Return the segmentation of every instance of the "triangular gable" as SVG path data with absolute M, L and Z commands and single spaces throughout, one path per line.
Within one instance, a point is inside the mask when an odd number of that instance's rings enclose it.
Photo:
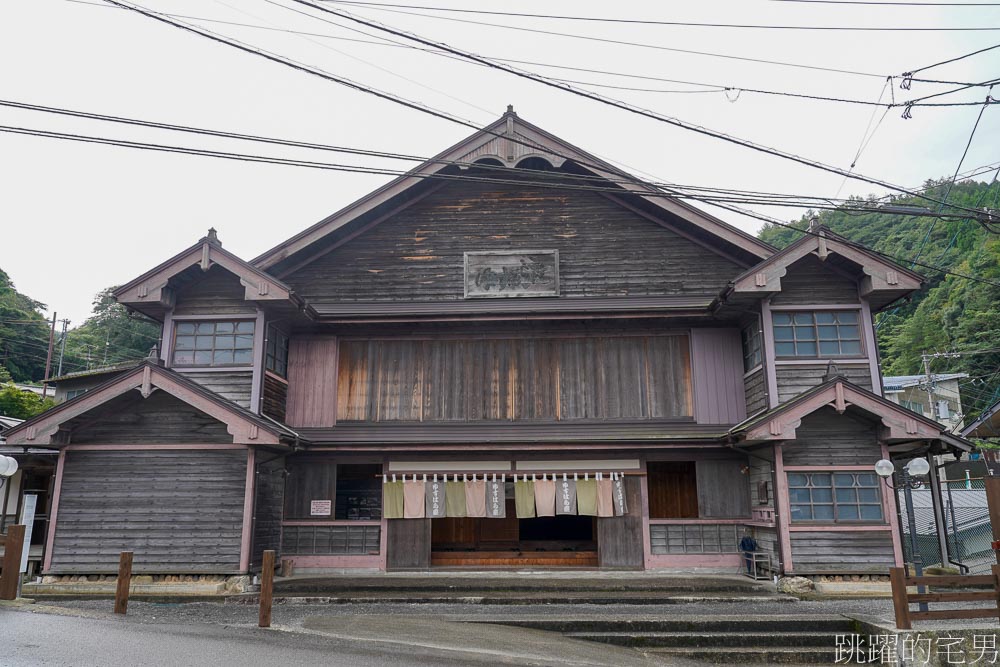
M 127 372 L 77 397 L 59 405 L 17 426 L 5 434 L 8 445 L 39 446 L 61 446 L 56 435 L 63 424 L 131 391 L 137 391 L 145 398 L 160 389 L 225 424 L 234 444 L 257 445 L 279 445 L 282 436 L 290 433 L 213 393 L 179 374 L 148 361 Z
M 842 378 L 835 378 L 810 390 L 774 409 L 756 416 L 732 428 L 729 433 L 740 441 L 746 443 L 792 440 L 796 439 L 796 430 L 805 416 L 823 408 L 830 407 L 840 414 L 850 411 L 863 413 L 880 421 L 883 427 L 882 440 L 901 442 L 917 440 L 940 440 L 956 448 L 969 451 L 973 448 L 972 444 L 947 433 L 944 426 L 877 395 Z
M 623 195 L 663 195 L 662 191 L 521 119 L 511 109 L 500 119 L 410 171 L 254 259 L 251 263 L 258 268 L 268 270 L 302 252 L 302 260 L 274 272 L 282 276 L 308 262 L 310 254 L 304 251 L 333 232 L 395 200 L 402 200 L 406 192 L 426 179 L 457 162 L 468 164 L 487 159 L 512 168 L 527 158 L 542 157 L 558 168 L 569 158 L 589 174 L 613 180 L 622 189 Z M 717 218 L 676 199 L 659 196 L 642 198 L 654 206 L 711 235 L 730 248 L 735 247 L 748 256 L 763 259 L 776 252 L 773 247 Z
M 782 288 L 781 280 L 791 265 L 808 256 L 813 255 L 831 266 L 831 270 L 842 271 L 832 259 L 847 260 L 861 271 L 860 293 L 865 299 L 876 294 L 892 300 L 920 288 L 924 281 L 922 276 L 875 253 L 858 247 L 824 226 L 819 226 L 782 250 L 747 270 L 733 281 L 731 292 L 739 294 L 758 294 L 762 296 L 779 292 Z
M 244 300 L 256 302 L 275 302 L 290 301 L 298 305 L 299 301 L 288 286 L 279 280 L 222 248 L 214 234 L 214 229 L 197 243 L 137 278 L 115 290 L 113 294 L 119 303 L 153 316 L 173 306 L 174 294 L 169 284 L 171 279 L 195 266 L 205 272 L 217 265 L 236 276 L 245 290 Z

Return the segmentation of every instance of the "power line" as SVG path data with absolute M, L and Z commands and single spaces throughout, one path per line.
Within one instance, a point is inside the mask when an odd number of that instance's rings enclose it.
M 919 68 L 906 73 L 907 75 L 911 75 L 923 71 L 936 67 L 951 63 L 989 51 L 1000 48 L 1000 44 L 999 44 L 984 48 L 962 55 Z
M 441 42 L 435 42 L 410 32 L 404 31 L 343 12 L 316 5 L 308 0 L 291 0 L 297 3 L 382 31 L 460 56 L 469 60 L 484 63 L 491 67 L 537 83 L 624 110 L 634 114 L 700 134 L 718 139 L 760 152 L 840 175 L 901 192 L 913 196 L 914 194 L 891 184 L 854 173 L 791 153 L 766 146 L 707 128 L 589 91 L 580 90 L 569 85 L 555 82 L 541 75 L 487 59 Z M 937 203 L 942 202 L 922 195 L 915 195 L 923 199 Z M 118 0 L 106 0 L 115 4 Z
M 690 22 L 584 16 L 542 14 L 488 10 L 450 8 L 435 6 L 400 4 L 354 0 L 324 0 L 331 3 L 368 7 L 375 9 L 391 8 L 440 12 L 513 17 L 517 18 L 546 19 L 573 21 L 638 25 L 652 25 L 674 27 L 725 28 L 750 29 L 825 31 L 907 31 L 928 32 L 951 31 L 1000 31 L 1000 27 L 943 27 L 893 26 L 889 27 L 867 26 L 828 26 L 806 25 L 748 24 Z
M 888 1 L 866 0 L 766 0 L 770 2 L 803 3 L 812 4 L 847 5 L 901 6 L 902 7 L 917 7 L 921 6 L 965 8 L 968 7 L 983 7 L 1000 6 L 1000 3 L 985 2 L 981 3 L 964 2 L 904 1 L 896 2 Z

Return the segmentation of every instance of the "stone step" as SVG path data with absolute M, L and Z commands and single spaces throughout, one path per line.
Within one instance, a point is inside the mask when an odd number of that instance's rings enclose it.
M 658 594 L 644 594 L 630 591 L 617 593 L 557 592 L 541 594 L 535 591 L 528 593 L 505 592 L 459 591 L 449 594 L 442 594 L 438 592 L 414 591 L 398 594 L 391 592 L 375 596 L 368 592 L 356 592 L 346 591 L 335 595 L 275 594 L 274 604 L 304 605 L 339 604 L 466 604 L 519 606 L 552 605 L 679 605 L 703 603 L 725 603 L 735 605 L 760 602 L 795 603 L 799 600 L 791 596 L 738 595 L 718 594 L 714 595 Z M 239 604 L 258 604 L 259 595 L 241 595 L 227 597 L 227 602 Z
M 799 631 L 801 632 L 681 632 L 566 632 L 565 636 L 580 639 L 636 648 L 662 647 L 677 648 L 705 648 L 751 647 L 756 649 L 769 648 L 789 648 L 798 647 L 830 649 L 836 645 L 836 634 L 819 632 Z
M 608 632 L 631 633 L 686 633 L 691 634 L 717 632 L 722 633 L 741 633 L 751 635 L 766 633 L 797 632 L 843 634 L 855 633 L 853 621 L 841 616 L 813 616 L 774 614 L 756 616 L 734 615 L 688 616 L 671 614 L 650 617 L 542 616 L 514 618 L 506 617 L 487 618 L 483 617 L 470 618 L 467 622 L 479 622 L 494 623 L 562 633 L 593 633 Z
M 331 594 L 343 591 L 390 591 L 394 592 L 413 591 L 475 591 L 548 592 L 571 591 L 577 592 L 616 591 L 713 593 L 751 593 L 771 590 L 767 585 L 742 577 L 727 575 L 696 577 L 615 576 L 599 577 L 575 575 L 560 577 L 536 577 L 529 573 L 521 576 L 496 576 L 492 573 L 477 573 L 474 577 L 465 572 L 433 575 L 391 576 L 330 576 L 279 578 L 275 580 L 275 594 Z
M 668 659 L 679 659 L 685 661 L 700 661 L 712 664 L 780 664 L 803 665 L 835 664 L 836 654 L 833 646 L 826 648 L 753 648 L 741 647 L 719 648 L 659 648 L 645 649 L 645 653 Z

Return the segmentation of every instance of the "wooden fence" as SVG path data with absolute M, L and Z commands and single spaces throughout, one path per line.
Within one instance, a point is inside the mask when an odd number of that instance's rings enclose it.
M 896 626 L 900 629 L 912 629 L 912 621 L 925 620 L 948 620 L 982 618 L 995 618 L 1000 620 L 1000 565 L 992 565 L 992 574 L 975 576 L 963 575 L 939 576 L 910 576 L 905 568 L 890 568 L 890 577 L 895 614 Z M 908 605 L 919 603 L 977 602 L 991 602 L 991 605 L 974 608 L 952 609 L 941 609 L 922 611 L 911 611 Z M 909 593 L 907 589 L 914 586 L 953 587 L 989 586 L 988 590 L 944 592 Z

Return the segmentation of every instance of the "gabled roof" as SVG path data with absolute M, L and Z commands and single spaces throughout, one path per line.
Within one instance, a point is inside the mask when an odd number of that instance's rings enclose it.
M 172 307 L 174 296 L 169 286 L 170 279 L 197 266 L 205 273 L 214 266 L 218 266 L 238 277 L 241 284 L 245 289 L 245 300 L 257 302 L 273 302 L 290 301 L 298 306 L 301 302 L 288 285 L 235 255 L 223 249 L 216 236 L 214 229 L 210 229 L 209 234 L 193 245 L 154 268 L 115 290 L 113 294 L 119 303 L 154 317 L 164 310 Z
M 777 407 L 754 416 L 730 429 L 730 434 L 739 442 L 748 443 L 791 440 L 796 439 L 796 430 L 804 417 L 828 406 L 841 414 L 849 411 L 862 413 L 880 420 L 883 428 L 882 438 L 887 442 L 903 442 L 919 440 L 939 441 L 948 446 L 961 451 L 971 451 L 974 447 L 972 443 L 948 433 L 947 427 L 875 394 L 838 376 L 801 394 Z
M 291 430 L 251 412 L 175 372 L 164 368 L 151 361 L 144 361 L 134 368 L 82 394 L 14 427 L 4 434 L 8 445 L 52 446 L 58 447 L 64 444 L 53 440 L 61 425 L 131 391 L 138 391 L 144 399 L 157 390 L 162 390 L 227 425 L 227 430 L 233 437 L 233 444 L 258 445 L 279 445 L 283 438 L 293 438 L 295 434 Z
M 63 382 L 81 379 L 92 379 L 107 375 L 115 375 L 133 368 L 139 364 L 142 360 L 134 360 L 85 370 L 68 373 L 48 379 L 48 384 L 52 385 Z
M 961 436 L 966 437 L 989 438 L 991 439 L 1000 437 L 1000 400 L 982 412 L 977 419 L 972 422 L 961 431 Z
M 541 157 L 558 169 L 569 161 L 588 174 L 610 179 L 622 189 L 622 196 L 638 195 L 647 203 L 672 216 L 683 224 L 713 237 L 713 242 L 751 258 L 762 259 L 776 252 L 773 247 L 717 218 L 676 199 L 662 196 L 664 191 L 645 183 L 624 171 L 523 120 L 510 108 L 499 120 L 477 132 L 382 187 L 342 209 L 252 260 L 254 266 L 282 275 L 310 260 L 309 247 L 352 222 L 372 213 L 375 217 L 371 225 L 398 211 L 398 206 L 413 198 L 412 190 L 429 177 L 451 168 L 458 162 L 467 167 L 480 160 L 488 160 L 512 168 L 528 158 Z M 289 261 L 295 255 L 296 261 Z
M 782 290 L 781 280 L 790 266 L 811 254 L 831 266 L 832 270 L 842 270 L 852 267 L 858 273 L 861 297 L 877 296 L 879 303 L 887 304 L 921 287 L 924 281 L 922 276 L 869 250 L 862 248 L 822 225 L 810 227 L 809 233 L 738 276 L 731 282 L 730 293 L 767 296 Z
M 908 375 L 904 376 L 883 376 L 883 388 L 887 391 L 900 391 L 905 388 L 921 385 L 926 381 L 927 377 L 924 375 Z M 947 373 L 945 374 L 932 374 L 931 381 L 935 383 L 960 379 L 969 377 L 967 373 Z

